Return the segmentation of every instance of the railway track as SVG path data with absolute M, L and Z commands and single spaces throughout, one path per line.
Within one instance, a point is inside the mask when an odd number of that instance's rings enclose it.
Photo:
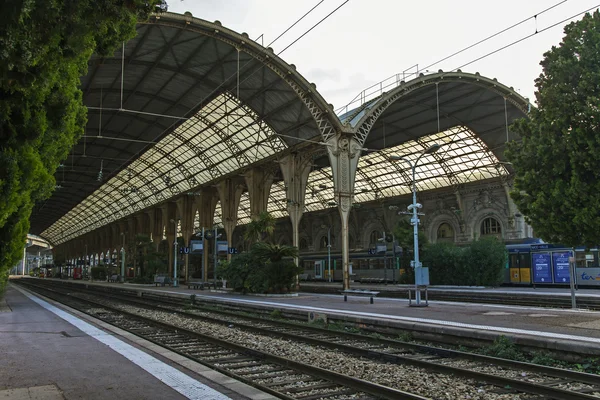
M 111 294 L 111 301 L 119 300 L 135 306 L 149 309 L 158 308 L 167 313 L 176 313 L 182 318 L 189 318 L 238 329 L 258 335 L 309 344 L 321 348 L 331 349 L 378 362 L 412 366 L 434 372 L 463 378 L 496 386 L 495 393 L 527 393 L 538 398 L 571 399 L 600 399 L 599 376 L 520 362 L 408 343 L 341 332 L 332 332 L 328 330 L 280 321 L 267 321 L 263 319 L 237 315 L 222 311 L 181 311 L 182 304 L 176 302 L 166 305 L 166 299 L 143 299 Z M 86 290 L 79 293 L 90 294 Z M 73 287 L 69 285 L 69 289 L 73 291 Z
M 333 372 L 325 369 L 276 356 L 271 354 L 177 326 L 147 318 L 97 302 L 76 297 L 47 287 L 23 285 L 47 297 L 104 321 L 211 368 L 233 378 L 285 400 L 346 399 L 368 400 L 385 399 L 402 399 L 427 400 L 425 397 Z

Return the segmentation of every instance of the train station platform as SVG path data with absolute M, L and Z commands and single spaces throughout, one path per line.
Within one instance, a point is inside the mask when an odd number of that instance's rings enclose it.
M 306 318 L 311 313 L 319 313 L 332 319 L 339 318 L 365 325 L 377 325 L 415 332 L 415 337 L 429 338 L 435 336 L 446 335 L 460 340 L 491 341 L 501 335 L 510 337 L 522 346 L 559 352 L 563 351 L 584 354 L 595 357 L 600 356 L 600 312 L 581 309 L 561 309 L 525 306 L 430 300 L 428 307 L 410 307 L 406 297 L 375 297 L 373 305 L 364 297 L 348 296 L 347 302 L 339 292 L 342 288 L 339 283 L 321 283 L 323 293 L 309 292 L 301 292 L 294 296 L 261 296 L 236 294 L 229 290 L 201 290 L 189 289 L 185 286 L 176 287 L 98 282 L 67 281 L 74 284 L 100 285 L 167 296 L 184 297 L 195 295 L 197 299 L 243 305 L 247 308 L 284 310 Z M 541 304 L 559 296 L 570 296 L 569 289 L 555 288 L 534 289 L 530 288 L 472 288 L 444 287 L 431 290 L 454 291 L 462 293 L 494 293 L 500 296 L 522 297 L 535 294 Z M 370 284 L 352 287 L 381 291 L 405 291 L 403 287 Z M 600 299 L 600 291 L 592 289 L 579 289 L 577 298 Z
M 170 399 L 245 400 L 249 399 L 266 400 L 273 397 L 141 339 L 75 311 L 65 312 L 51 301 L 44 300 L 14 285 L 9 285 L 4 301 L 0 303 L 0 399 L 20 400 L 103 399 Z

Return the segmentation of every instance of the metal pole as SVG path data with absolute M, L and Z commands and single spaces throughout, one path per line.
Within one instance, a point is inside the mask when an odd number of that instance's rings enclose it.
M 418 289 L 418 281 L 417 274 L 420 273 L 419 255 L 418 240 L 418 218 L 417 211 L 416 188 L 415 174 L 416 168 L 416 161 L 415 164 L 411 166 L 412 170 L 413 190 L 413 201 L 412 205 L 413 211 L 413 225 L 414 247 L 414 260 L 415 282 L 415 301 L 417 306 L 421 305 L 420 304 L 420 293 Z
M 121 282 L 124 282 L 125 278 L 125 236 L 126 235 L 122 234 L 123 238 L 122 248 L 121 250 L 122 254 L 121 263 Z
M 572 308 L 575 309 L 577 308 L 576 304 L 575 287 L 575 278 L 576 280 L 575 267 L 576 263 L 575 262 L 575 252 L 573 248 L 570 258 L 569 256 L 569 260 L 570 282 L 571 296 L 571 300 Z
M 329 227 L 328 230 L 328 274 L 329 281 L 330 283 L 332 282 L 332 278 L 331 259 L 331 246 L 330 233 L 331 227 Z
M 218 230 L 216 226 L 214 229 L 214 242 L 215 240 L 214 247 L 214 259 L 213 278 L 213 282 L 216 289 L 216 274 L 218 257 L 217 246 L 217 234 Z
M 174 259 L 174 267 L 173 272 L 174 270 L 173 283 L 173 287 L 177 287 L 178 285 L 177 272 L 177 220 L 174 220 L 174 251 L 173 255 Z
M 393 279 L 392 280 L 392 284 L 395 284 L 395 280 L 396 260 L 396 247 L 395 236 L 392 232 L 392 251 L 393 255 L 392 270 Z
M 23 277 L 25 274 L 26 256 L 26 247 L 25 245 L 23 252 L 23 257 L 22 268 L 23 266 L 22 272 Z M 17 274 L 18 276 L 18 272 L 17 270 Z
M 384 238 L 384 243 L 386 247 L 386 249 L 384 253 L 384 285 L 387 285 L 387 242 L 385 241 L 385 237 Z M 384 235 L 385 236 L 385 232 Z
M 88 259 L 87 244 L 85 244 L 85 252 L 84 267 L 87 271 L 90 276 L 91 276 L 91 261 L 90 264 L 89 268 L 88 266 Z M 83 275 L 82 278 L 83 280 Z
M 204 282 L 206 282 L 206 277 L 204 273 L 204 252 L 206 252 L 207 251 L 205 247 L 205 240 L 204 236 L 205 234 L 205 230 L 203 226 L 202 229 L 202 245 L 203 243 L 202 249 L 203 253 L 200 260 L 201 268 L 201 280 Z

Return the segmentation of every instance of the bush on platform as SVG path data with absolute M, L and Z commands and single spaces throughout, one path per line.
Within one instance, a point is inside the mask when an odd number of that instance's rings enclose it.
M 107 271 L 106 267 L 103 267 L 100 266 L 96 267 L 92 267 L 91 270 L 92 279 L 95 280 L 106 280 L 107 276 Z
M 502 272 L 506 265 L 507 259 L 507 254 L 505 246 L 503 242 L 494 237 L 487 237 L 474 241 L 466 248 L 464 264 L 467 274 L 466 281 L 470 285 L 498 286 L 503 280 Z
M 295 247 L 270 243 L 269 239 L 274 229 L 274 218 L 268 213 L 264 212 L 259 215 L 248 228 L 245 236 L 250 246 L 248 251 L 233 257 L 230 262 L 223 262 L 219 268 L 219 276 L 226 280 L 235 290 L 244 293 L 284 293 L 292 291 L 295 285 L 296 276 L 302 272 L 302 268 L 300 268 L 293 262 L 293 258 L 298 256 L 298 249 Z
M 478 239 L 463 248 L 450 243 L 439 243 L 426 245 L 422 257 L 423 265 L 430 268 L 430 280 L 432 285 L 440 285 L 497 286 L 503 281 L 502 272 L 505 267 L 507 255 L 504 244 L 499 240 L 493 237 Z
M 464 285 L 467 280 L 466 276 L 467 272 L 464 266 L 464 257 L 465 249 L 457 246 L 451 243 L 436 243 L 427 245 L 423 253 L 423 265 L 430 268 L 430 283 L 433 285 Z

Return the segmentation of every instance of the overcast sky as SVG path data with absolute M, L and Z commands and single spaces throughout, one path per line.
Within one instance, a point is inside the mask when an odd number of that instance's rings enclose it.
M 527 18 L 539 15 L 515 28 L 465 52 L 433 66 L 429 70 L 452 70 L 481 56 L 556 23 L 600 4 L 600 0 L 569 0 L 544 13 L 541 12 L 562 0 L 506 0 L 502 1 L 476 0 L 434 0 L 412 1 L 388 0 L 350 0 L 342 8 L 280 55 L 286 62 L 295 64 L 298 70 L 307 80 L 316 84 L 319 92 L 337 108 L 349 102 L 362 90 L 404 70 L 415 71 L 417 63 L 421 69 L 457 51 Z M 219 20 L 226 27 L 238 32 L 247 32 L 253 40 L 262 35 L 265 46 L 321 0 L 168 0 L 169 11 L 180 13 L 190 11 L 196 17 L 210 21 Z M 477 72 L 513 87 L 523 96 L 534 99 L 534 80 L 542 70 L 539 64 L 545 51 L 561 42 L 565 22 L 490 56 L 462 68 L 466 72 Z M 345 0 L 325 0 L 306 18 L 271 46 L 277 54 Z

